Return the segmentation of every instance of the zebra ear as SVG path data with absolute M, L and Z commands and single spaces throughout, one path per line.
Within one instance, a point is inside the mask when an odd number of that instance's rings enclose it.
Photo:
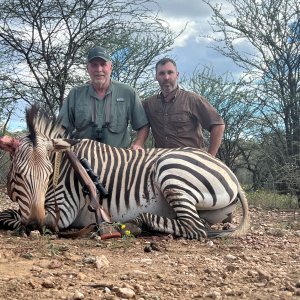
M 21 143 L 18 139 L 12 137 L 6 136 L 4 136 L 0 138 L 0 149 L 9 152 L 11 154 L 13 154 L 14 153 L 16 149 Z
M 80 140 L 66 139 L 52 139 L 50 143 L 48 145 L 48 150 L 58 151 L 58 152 L 62 151 L 66 151 L 66 150 L 70 149 L 70 147 L 80 142 Z

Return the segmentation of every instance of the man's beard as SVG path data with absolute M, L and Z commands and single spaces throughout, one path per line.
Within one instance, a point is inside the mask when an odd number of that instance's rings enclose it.
M 99 79 L 94 79 L 93 81 L 93 85 L 96 87 L 101 88 L 105 86 L 105 82 L 103 81 L 97 80 Z

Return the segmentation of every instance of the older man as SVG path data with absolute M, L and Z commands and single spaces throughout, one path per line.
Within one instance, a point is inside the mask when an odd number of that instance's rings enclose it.
M 155 142 L 155 146 L 159 148 L 168 148 L 187 147 L 204 148 L 204 143 L 202 129 L 207 129 L 210 133 L 210 142 L 207 151 L 214 156 L 216 155 L 221 143 L 225 126 L 223 120 L 212 105 L 203 97 L 193 92 L 187 91 L 179 87 L 177 81 L 179 75 L 175 61 L 169 58 L 164 58 L 156 63 L 156 79 L 160 85 L 161 91 L 158 95 L 153 96 L 144 100 L 143 105 L 148 118 Z
M 129 86 L 111 79 L 112 67 L 112 60 L 107 50 L 101 47 L 96 47 L 89 50 L 87 57 L 87 70 L 90 77 L 90 83 L 72 88 L 69 94 L 64 102 L 59 114 L 62 126 L 68 130 L 74 133 L 74 137 L 97 140 L 115 147 L 130 147 L 130 135 L 128 129 L 129 122 L 133 129 L 137 131 L 137 138 L 132 142 L 131 149 L 142 149 L 149 130 L 148 122 L 143 107 L 135 90 Z

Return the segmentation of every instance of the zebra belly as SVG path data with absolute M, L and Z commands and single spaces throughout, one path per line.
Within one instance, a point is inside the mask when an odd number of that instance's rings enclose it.
M 159 198 L 152 199 L 147 201 L 146 199 L 142 199 L 139 206 L 136 203 L 136 201 L 131 201 L 130 205 L 131 206 L 127 208 L 123 205 L 119 207 L 119 209 L 115 206 L 110 206 L 110 212 L 113 222 L 125 222 L 134 219 L 143 213 L 149 213 L 170 218 L 175 218 L 175 214 L 173 210 L 164 198 L 158 197 Z
M 175 214 L 173 210 L 167 202 L 167 201 L 160 197 L 150 200 L 142 199 L 139 206 L 136 203 L 136 201 L 131 201 L 130 205 L 127 209 L 122 203 L 118 209 L 115 204 L 108 208 L 106 199 L 103 202 L 103 206 L 105 210 L 109 211 L 111 216 L 112 222 L 125 222 L 136 218 L 142 213 L 150 213 L 170 218 L 174 218 Z M 90 225 L 96 221 L 95 217 L 95 213 L 90 212 L 88 209 L 88 204 L 86 204 L 79 212 L 78 216 L 70 226 L 78 228 Z M 112 201 L 112 203 L 116 203 L 116 201 Z
M 235 202 L 223 208 L 214 210 L 199 210 L 197 211 L 199 215 L 200 218 L 203 219 L 211 225 L 224 222 L 229 217 L 231 213 L 233 213 L 236 208 L 237 203 Z

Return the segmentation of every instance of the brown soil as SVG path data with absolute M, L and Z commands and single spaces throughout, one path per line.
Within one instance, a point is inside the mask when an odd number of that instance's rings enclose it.
M 126 238 L 101 241 L 98 237 L 94 238 L 90 236 L 76 240 L 60 239 L 55 236 L 44 236 L 34 235 L 30 237 L 16 236 L 11 232 L 0 231 L 0 299 L 149 299 L 296 299 L 300 299 L 300 212 L 285 212 L 274 210 L 268 211 L 252 208 L 251 213 L 252 225 L 248 234 L 244 238 L 206 241 L 204 242 L 175 239 L 169 236 L 156 236 L 137 238 Z M 11 202 L 1 193 L 0 209 L 11 207 Z

